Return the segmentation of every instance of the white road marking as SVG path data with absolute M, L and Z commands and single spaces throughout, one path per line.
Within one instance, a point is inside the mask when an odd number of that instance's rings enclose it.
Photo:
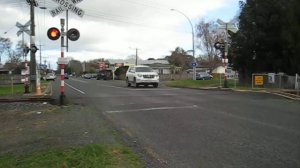
M 106 85 L 100 84 L 99 86 L 109 87 L 114 88 L 122 89 L 126 89 L 127 88 L 115 86 L 110 85 Z
M 86 93 L 72 86 L 67 83 L 65 83 L 66 85 L 75 90 L 81 93 L 82 94 L 86 94 Z
M 185 109 L 198 108 L 198 106 L 196 105 L 191 105 L 193 106 L 189 106 L 173 107 L 157 107 L 151 108 L 137 109 L 121 110 L 109 111 L 104 112 L 106 113 L 119 113 L 132 112 L 145 111 L 149 111 L 164 110 L 180 109 Z
M 128 90 L 137 91 L 162 91 L 177 90 L 181 88 L 142 88 L 136 89 L 138 88 L 128 88 Z

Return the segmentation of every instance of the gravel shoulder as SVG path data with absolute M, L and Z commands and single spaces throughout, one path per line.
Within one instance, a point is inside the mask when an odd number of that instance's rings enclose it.
M 40 102 L 36 103 L 22 102 L 16 102 L 12 103 L 0 103 L 0 125 L 1 129 L 0 138 L 0 154 L 24 154 L 33 152 L 59 148 L 66 148 L 80 146 L 97 143 L 111 144 L 113 145 L 118 143 L 118 139 L 114 130 L 105 120 L 102 115 L 97 113 L 90 108 L 77 105 L 61 106 L 52 105 L 47 103 Z

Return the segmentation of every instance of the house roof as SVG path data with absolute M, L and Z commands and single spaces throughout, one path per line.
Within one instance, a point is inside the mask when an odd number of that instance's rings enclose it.
M 158 59 L 154 60 L 138 60 L 138 64 L 141 65 L 151 65 L 155 64 L 166 65 L 170 65 L 168 61 L 163 59 Z M 134 66 L 135 62 L 135 59 L 123 60 L 120 59 L 116 60 L 112 59 L 110 60 L 111 59 L 107 60 L 111 63 L 110 64 L 120 63 L 129 64 L 133 64 Z
M 10 70 L 6 68 L 0 68 L 0 72 L 9 72 Z
M 139 63 L 141 64 L 147 65 L 156 64 L 160 64 L 169 65 L 169 62 L 166 60 L 144 60 Z

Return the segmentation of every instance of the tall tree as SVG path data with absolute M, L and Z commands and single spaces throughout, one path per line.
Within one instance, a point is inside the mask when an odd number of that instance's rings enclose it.
M 241 12 L 239 18 L 239 29 L 238 33 L 232 35 L 231 59 L 233 62 L 235 68 L 240 71 L 240 75 L 244 80 L 245 82 L 250 80 L 251 73 L 258 72 L 284 72 L 289 74 L 293 74 L 299 71 L 299 57 L 296 52 L 299 51 L 299 10 L 299 4 L 298 0 L 247 0 L 244 2 L 240 1 Z
M 282 12 L 286 13 L 286 17 L 282 17 L 281 20 L 281 37 L 282 41 L 283 49 L 282 53 L 284 58 L 287 58 L 283 61 L 286 66 L 287 66 L 286 71 L 287 73 L 292 74 L 296 73 L 300 74 L 300 55 L 299 57 L 300 49 L 300 1 L 298 0 L 287 0 L 286 3 L 281 4 L 283 5 Z

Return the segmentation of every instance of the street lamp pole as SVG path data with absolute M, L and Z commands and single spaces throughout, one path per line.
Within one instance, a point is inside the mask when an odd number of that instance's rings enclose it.
M 186 15 L 182 12 L 176 9 L 171 9 L 171 11 L 175 11 L 183 15 L 188 21 L 191 27 L 192 31 L 192 42 L 193 58 L 193 80 L 196 80 L 196 66 L 195 51 L 195 47 L 194 42 L 195 44 L 194 39 L 194 29 L 193 25 L 191 21 L 187 15 Z

